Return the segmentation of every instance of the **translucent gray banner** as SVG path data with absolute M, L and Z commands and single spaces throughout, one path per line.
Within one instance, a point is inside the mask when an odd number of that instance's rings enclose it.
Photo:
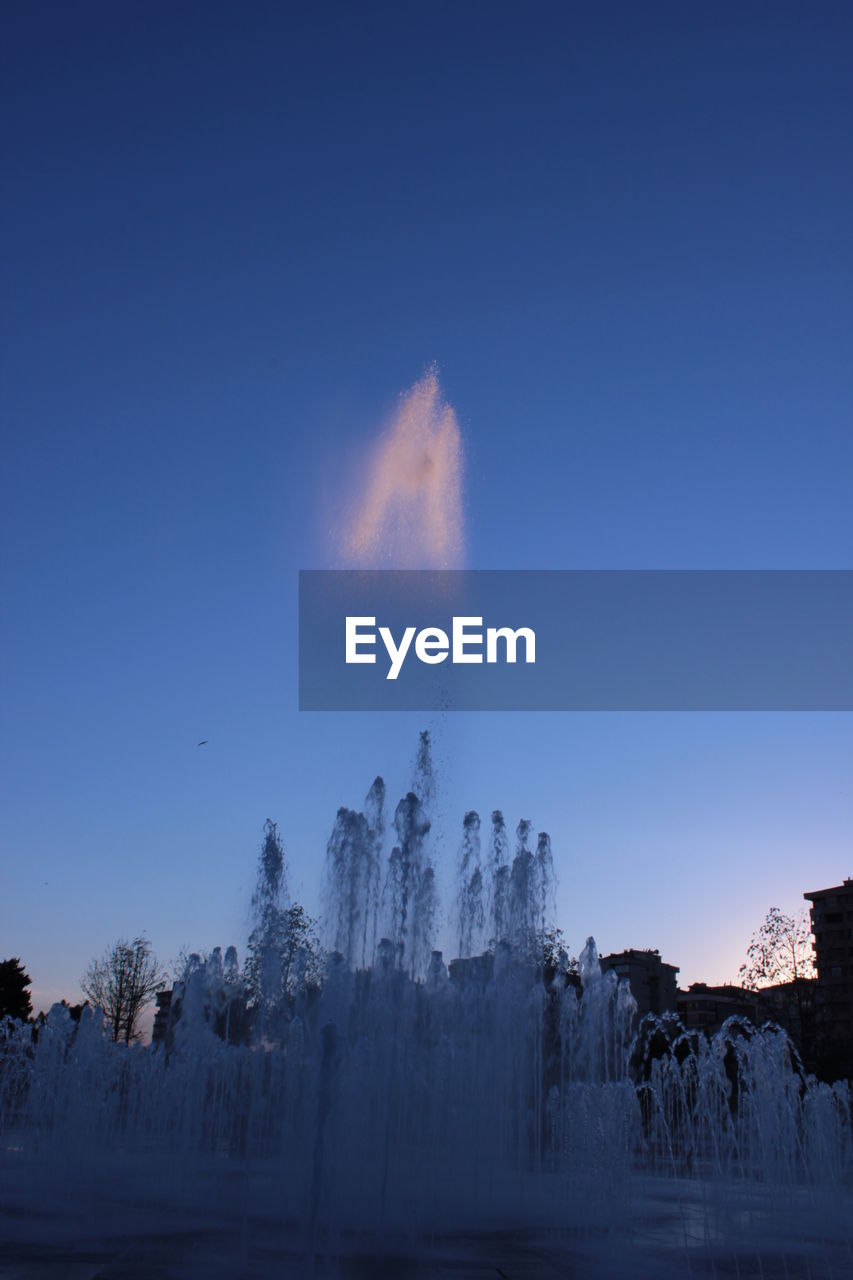
M 299 705 L 301 710 L 853 710 L 853 571 L 306 571 L 299 574 Z

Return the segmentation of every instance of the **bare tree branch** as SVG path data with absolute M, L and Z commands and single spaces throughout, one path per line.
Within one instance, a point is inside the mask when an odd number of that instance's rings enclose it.
M 816 973 L 810 922 L 805 909 L 794 916 L 787 916 L 777 907 L 772 907 L 760 928 L 754 935 L 747 951 L 747 960 L 740 970 L 741 985 L 755 992 L 764 987 L 814 978 Z
M 165 976 L 151 950 L 150 942 L 142 935 L 129 942 L 122 938 L 105 951 L 102 957 L 91 962 L 81 981 L 81 989 L 93 1005 L 103 1009 L 114 1041 L 122 1041 L 126 1044 L 139 1038 L 139 1019 L 145 1008 L 165 985 Z

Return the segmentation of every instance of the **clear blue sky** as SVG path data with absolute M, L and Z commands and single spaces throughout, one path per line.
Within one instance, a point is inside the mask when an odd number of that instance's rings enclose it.
M 477 567 L 850 567 L 853 547 L 853 15 L 848 4 L 439 5 L 43 5 L 6 9 L 2 34 L 2 490 L 2 763 L 0 955 L 21 954 L 42 1003 L 76 991 L 85 962 L 118 934 L 146 930 L 160 955 L 243 940 L 261 826 L 269 815 L 282 824 L 294 886 L 314 908 L 325 844 L 338 803 L 357 804 L 377 771 L 402 791 L 421 719 L 408 716 L 300 716 L 296 710 L 296 570 L 332 562 L 328 533 L 348 477 L 400 393 L 435 360 L 466 437 L 468 562 Z M 732 977 L 765 910 L 853 872 L 853 718 L 846 716 L 491 715 L 435 722 L 442 785 L 437 826 L 442 856 L 452 860 L 465 807 L 499 807 L 552 833 L 560 882 L 559 916 L 575 950 L 592 931 L 605 949 L 656 944 L 687 980 Z

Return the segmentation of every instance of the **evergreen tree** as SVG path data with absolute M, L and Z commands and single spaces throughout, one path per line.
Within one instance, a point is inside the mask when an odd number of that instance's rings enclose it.
M 28 1021 L 32 1012 L 30 993 L 27 989 L 31 984 L 31 978 L 26 972 L 20 958 L 12 958 L 0 962 L 0 1018 L 9 1017 L 23 1021 Z

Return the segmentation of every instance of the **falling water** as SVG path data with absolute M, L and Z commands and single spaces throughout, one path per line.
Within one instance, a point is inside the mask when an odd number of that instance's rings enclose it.
M 333 950 L 339 953 L 349 968 L 365 968 L 371 962 L 376 943 L 384 820 L 385 786 L 381 777 L 377 777 L 366 796 L 364 813 L 340 807 L 328 844 L 325 894 L 326 912 Z
M 458 916 L 457 953 L 460 958 L 470 957 L 484 947 L 485 908 L 483 875 L 480 860 L 480 816 L 473 810 L 466 813 L 463 822 L 463 837 L 459 858 L 457 881 L 457 912 Z
M 476 811 L 463 817 L 453 913 L 460 954 L 447 964 L 435 945 L 439 894 L 430 849 L 434 782 L 428 738 L 423 738 L 411 788 L 396 806 L 386 850 L 384 783 L 375 779 L 361 812 L 340 808 L 328 843 L 325 892 L 328 953 L 322 984 L 282 985 L 283 956 L 270 951 L 286 917 L 284 852 L 274 823 L 266 826 L 250 953 L 260 971 L 239 967 L 234 949 L 191 959 L 173 998 L 174 1020 L 165 1046 L 129 1048 L 109 1042 L 101 1014 L 86 1008 L 78 1024 L 58 1005 L 40 1029 L 6 1022 L 0 1044 L 0 1226 L 21 1241 L 34 1230 L 69 1241 L 100 1232 L 195 1231 L 200 1241 L 231 1230 L 244 1254 L 228 1264 L 246 1273 L 253 1240 L 262 1239 L 273 1257 L 339 1258 L 390 1247 L 417 1256 L 454 1232 L 545 1231 L 591 1275 L 748 1274 L 818 1275 L 813 1259 L 826 1258 L 842 1276 L 852 1231 L 853 1136 L 848 1085 L 828 1086 L 806 1078 L 784 1033 L 731 1020 L 711 1039 L 684 1030 L 673 1016 L 639 1020 L 628 984 L 600 967 L 595 942 L 588 938 L 576 969 L 543 945 L 553 918 L 553 862 L 549 838 L 520 821 L 511 860 L 504 816 L 495 810 L 485 856 Z M 245 996 L 254 983 L 263 1012 L 250 1033 Z

